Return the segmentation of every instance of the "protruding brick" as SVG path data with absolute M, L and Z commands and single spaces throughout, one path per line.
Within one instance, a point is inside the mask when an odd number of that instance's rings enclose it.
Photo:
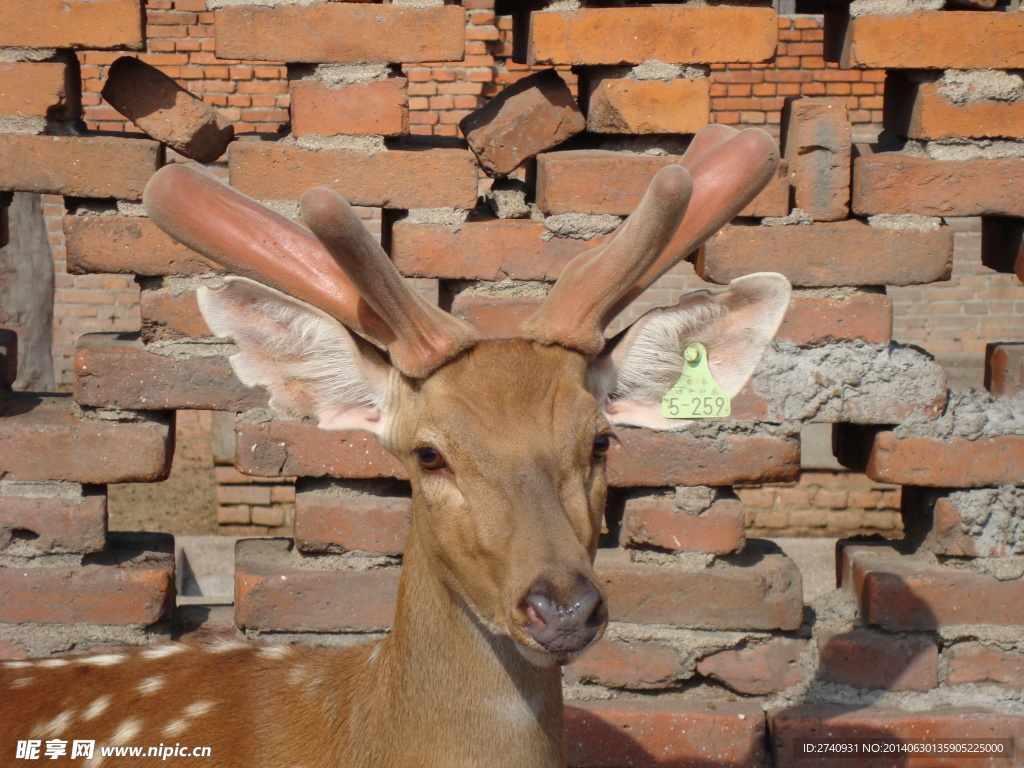
M 692 703 L 679 701 L 622 699 L 611 701 L 575 702 L 567 706 L 565 712 L 569 768 L 617 768 L 621 766 L 652 768 L 679 766 L 727 765 L 736 768 L 761 768 L 765 758 L 765 721 L 760 706 L 751 702 Z
M 650 60 L 672 63 L 755 62 L 766 61 L 775 55 L 778 38 L 778 16 L 771 8 L 724 6 L 665 6 L 617 8 L 587 8 L 570 11 L 544 11 L 531 14 L 526 63 L 533 65 L 612 65 L 628 63 L 637 64 Z
M 18 340 L 17 333 L 13 330 L 0 328 L 0 391 L 11 386 L 17 377 L 18 349 Z
M 806 640 L 783 638 L 776 638 L 765 643 L 746 648 L 723 650 L 705 657 L 697 663 L 697 673 L 718 680 L 733 690 L 743 694 L 764 695 L 778 692 L 804 681 L 806 673 L 800 662 L 800 657 L 807 644 Z
M 885 128 L 898 135 L 921 140 L 938 140 L 954 138 L 997 138 L 1024 139 L 1024 100 L 1002 101 L 983 99 L 955 101 L 947 95 L 951 90 L 950 86 L 941 82 L 919 82 L 898 71 L 890 71 L 885 82 L 883 115 Z
M 742 275 L 763 271 L 773 271 L 783 273 L 793 285 L 802 287 L 923 284 L 949 279 L 952 270 L 953 232 L 945 227 L 928 231 L 890 229 L 870 226 L 859 219 L 797 226 L 727 226 L 703 244 L 698 252 L 695 267 L 701 278 L 716 283 L 725 284 Z
M 395 5 L 340 3 L 305 4 L 266 6 L 242 5 L 223 7 L 215 11 L 216 56 L 220 58 L 295 62 L 404 63 L 463 60 L 465 44 L 465 12 L 460 6 L 406 7 Z
M 521 79 L 504 89 L 484 106 L 466 116 L 460 123 L 460 128 L 482 168 L 491 176 L 506 175 L 531 158 L 558 145 L 585 130 L 587 123 L 564 80 L 553 69 L 536 73 Z
M 857 293 L 845 298 L 830 298 L 797 294 L 792 299 L 776 338 L 782 340 L 790 341 L 799 346 L 816 346 L 834 341 L 861 339 L 869 343 L 883 344 L 892 340 L 893 310 L 891 299 L 886 294 Z
M 984 266 L 1002 273 L 1015 273 L 1018 279 L 1024 282 L 1024 218 L 1010 217 L 983 217 L 981 233 L 981 259 Z
M 1024 20 L 1013 13 L 976 11 L 924 11 L 913 13 L 889 13 L 867 14 L 851 19 L 841 10 L 830 15 L 826 30 L 825 59 L 839 62 L 841 68 L 898 69 L 954 69 L 961 70 L 994 69 L 999 70 L 1024 68 Z
M 679 651 L 668 644 L 652 641 L 629 641 L 610 639 L 606 635 L 565 669 L 565 680 L 571 683 L 585 682 L 601 684 L 607 687 L 646 690 L 664 689 L 677 684 L 682 672 L 683 663 Z
M 354 205 L 381 206 L 388 208 L 474 208 L 477 198 L 477 169 L 471 152 L 458 149 L 389 150 L 372 153 L 353 150 L 331 149 L 316 151 L 266 142 L 235 142 L 229 155 L 230 184 L 242 192 L 260 200 L 299 200 L 306 190 L 317 185 L 328 186 Z M 281 8 L 305 8 L 313 6 L 277 6 Z
M 76 347 L 74 393 L 76 401 L 82 405 L 144 410 L 181 409 L 236 411 L 267 406 L 268 396 L 262 388 L 250 388 L 242 385 L 232 371 L 225 355 L 187 357 L 183 355 L 161 355 L 146 350 L 137 336 L 111 333 L 97 333 L 81 336 Z
M 872 154 L 860 146 L 860 156 L 854 160 L 852 207 L 859 215 L 882 214 L 920 214 L 930 216 L 1024 216 L 1024 198 L 1018 191 L 1020 181 L 1024 176 L 1024 158 L 953 160 L 938 160 L 892 152 Z
M 131 420 L 121 421 L 83 417 L 70 396 L 52 395 L 16 394 L 0 405 L 0 471 L 9 480 L 34 481 L 63 480 L 88 484 L 102 484 L 124 482 L 152 482 L 166 479 L 169 473 L 173 448 L 173 422 L 154 414 L 136 413 Z
M 234 126 L 213 107 L 183 88 L 171 78 L 155 67 L 136 58 L 125 56 L 116 60 L 109 69 L 101 94 L 107 102 L 151 137 L 169 146 L 181 154 L 202 163 L 212 162 L 223 154 L 234 135 Z
M 390 77 L 385 79 L 333 85 L 314 80 L 298 80 L 290 82 L 292 133 L 297 136 L 310 135 L 372 135 L 395 136 L 408 133 L 408 80 L 403 77 Z
M 787 100 L 782 115 L 783 152 L 788 164 L 794 206 L 808 214 L 816 221 L 838 221 L 848 217 L 852 143 L 852 131 L 845 99 L 794 98 Z
M 143 7 L 141 0 L 5 0 L 0 7 L 0 47 L 8 47 L 142 50 L 145 46 Z
M 677 552 L 703 552 L 715 554 L 725 554 L 740 550 L 745 542 L 745 515 L 743 505 L 738 499 L 716 498 L 707 509 L 696 515 L 679 508 L 671 497 L 646 496 L 626 500 L 619 541 L 625 547 L 654 547 L 658 549 Z
M 106 552 L 83 566 L 26 565 L 17 567 L 0 567 L 0 622 L 13 623 L 123 625 L 149 625 L 159 620 L 174 602 L 174 570 L 173 537 L 163 534 L 110 534 Z
M 76 69 L 62 61 L 49 62 L 22 62 L 0 63 L 0 115 L 15 115 L 29 117 L 47 118 L 64 122 L 76 119 L 82 111 Z
M 522 323 L 536 311 L 542 302 L 541 298 L 468 294 L 457 295 L 450 306 L 452 314 L 470 322 L 479 330 L 484 338 L 514 338 L 519 336 Z
M 88 553 L 102 551 L 106 538 L 106 491 L 100 487 L 61 482 L 35 483 L 0 482 L 0 552 L 24 556 L 45 554 Z
M 609 78 L 597 79 L 588 84 L 587 129 L 592 133 L 615 134 L 630 134 L 695 133 L 710 122 L 710 79 L 702 78 L 680 78 L 668 81 Z
M 352 482 L 341 484 L 331 481 L 301 479 L 295 501 L 295 541 L 299 550 L 308 553 L 353 551 L 379 555 L 402 556 L 408 531 L 412 507 L 408 487 L 401 488 L 391 483 L 385 488 L 378 487 L 370 488 L 356 487 Z
M 938 646 L 934 641 L 924 637 L 906 636 L 895 636 L 866 629 L 855 629 L 841 632 L 828 631 L 818 634 L 819 667 L 818 678 L 822 680 L 860 688 L 896 691 L 928 691 L 938 686 Z
M 1011 396 L 1024 390 L 1024 343 L 988 343 L 986 347 L 985 370 L 985 387 L 993 396 Z
M 69 215 L 64 217 L 64 230 L 67 248 L 68 271 L 73 274 L 96 273 L 134 274 L 142 276 L 191 275 L 224 270 L 187 247 L 174 240 L 146 217 L 118 216 Z
M 9 134 L 0 136 L 0 189 L 93 198 L 112 198 L 140 200 L 147 181 L 163 162 L 162 145 L 146 139 L 95 136 L 87 137 L 45 136 Z
M 1006 650 L 977 642 L 957 643 L 943 654 L 948 661 L 946 682 L 951 685 L 965 683 L 1002 685 L 1015 690 L 1024 690 L 1024 653 L 1012 650 Z

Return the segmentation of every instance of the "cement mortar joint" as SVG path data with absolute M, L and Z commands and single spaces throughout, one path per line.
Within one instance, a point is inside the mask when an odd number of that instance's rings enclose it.
M 821 298 L 839 301 L 846 301 L 863 296 L 876 295 L 886 295 L 885 286 L 833 286 L 829 287 L 793 287 L 793 298 Z
M 216 273 L 207 273 L 207 274 L 188 276 L 166 276 L 154 279 L 156 286 L 146 285 L 151 281 L 144 278 L 145 282 L 140 281 L 144 291 L 158 291 L 168 294 L 172 297 L 177 298 L 184 294 L 194 292 L 200 287 L 206 287 L 212 289 L 217 289 L 224 285 L 224 275 Z
M 346 135 L 328 136 L 317 134 L 311 134 L 302 136 L 289 135 L 278 142 L 281 146 L 292 146 L 314 152 L 337 150 L 364 152 L 371 156 L 379 152 L 384 152 L 388 151 L 383 135 L 358 136 L 354 135 Z
M 42 657 L 57 653 L 75 650 L 85 650 L 95 646 L 121 645 L 126 646 L 145 646 L 170 640 L 170 636 L 166 629 L 158 627 L 143 628 L 131 625 L 42 624 L 34 623 L 19 624 L 0 624 L 0 640 L 25 646 L 32 658 Z
M 938 231 L 943 225 L 942 217 L 929 216 L 914 214 L 877 214 L 866 217 L 868 225 L 876 228 L 900 231 L 917 231 L 921 232 Z
M 923 147 L 926 156 L 933 160 L 946 161 L 965 161 L 985 159 L 1009 159 L 1024 158 L 1024 141 L 984 139 L 945 139 L 947 140 L 925 142 Z
M 461 209 L 437 208 L 439 209 L 410 209 L 406 220 L 412 225 L 432 225 L 445 226 L 453 233 L 459 232 L 469 215 L 469 211 Z
M 386 79 L 395 72 L 389 65 L 365 63 L 357 64 L 327 63 L 319 64 L 288 64 L 287 75 L 290 82 L 301 81 L 321 82 L 328 86 L 347 85 L 369 82 Z
M 977 390 L 951 391 L 945 411 L 934 419 L 911 417 L 895 428 L 894 432 L 897 437 L 904 438 L 918 437 L 949 441 L 956 438 L 975 440 L 1007 436 L 1024 436 L 1024 391 L 1010 397 L 995 398 L 985 391 Z
M 317 632 L 281 632 L 247 628 L 242 635 L 247 640 L 255 642 L 269 642 L 285 644 L 301 644 L 317 647 L 346 649 L 358 646 L 387 637 L 389 633 L 378 630 L 361 630 L 354 628 L 346 632 L 329 633 Z
M 814 218 L 803 210 L 795 207 L 790 214 L 780 217 L 765 217 L 761 219 L 761 225 L 769 227 L 786 226 L 808 226 L 814 223 Z
M 938 81 L 941 85 L 938 91 L 940 95 L 959 105 L 977 102 L 1004 102 L 1011 103 L 1024 99 L 1024 79 L 1019 74 L 995 70 L 946 70 Z
M 112 423 L 150 425 L 154 427 L 161 427 L 167 425 L 167 418 L 159 411 L 140 411 L 128 410 L 111 407 L 97 407 L 83 406 L 73 403 L 75 414 L 81 420 L 99 423 Z
M 84 555 L 78 554 L 41 554 L 35 551 L 27 550 L 21 555 L 9 548 L 0 555 L 0 567 L 5 568 L 32 569 L 59 568 L 77 568 L 84 565 Z
M 70 501 L 78 501 L 84 498 L 83 488 L 82 484 L 68 481 L 28 481 L 6 480 L 0 479 L 0 498 L 52 498 Z
M 0 47 L 0 63 L 35 62 L 39 62 L 58 61 L 63 60 L 59 55 L 58 49 L 52 49 L 21 47 Z
M 341 499 L 362 498 L 370 498 L 386 500 L 409 500 L 410 489 L 408 481 L 389 479 L 339 479 L 323 477 L 324 478 L 299 478 L 296 490 L 298 495 L 309 495 L 317 497 L 328 497 Z
M 212 337 L 204 339 L 156 341 L 146 345 L 145 350 L 162 357 L 170 358 L 178 361 L 222 356 L 228 357 L 238 352 L 238 348 L 234 343 L 217 338 Z
M 655 565 L 673 568 L 685 572 L 698 573 L 706 571 L 715 564 L 715 555 L 701 552 L 681 552 L 675 553 L 665 552 L 648 549 L 639 549 L 629 548 L 627 552 L 629 561 L 633 563 Z
M 337 554 L 307 554 L 300 552 L 297 547 L 292 547 L 289 557 L 290 562 L 297 568 L 307 571 L 367 571 L 384 569 L 388 568 L 395 569 L 401 566 L 401 558 L 381 555 L 370 555 L 348 552 Z
M 544 218 L 544 224 L 547 231 L 541 237 L 546 241 L 554 237 L 571 238 L 588 240 L 601 235 L 607 234 L 617 229 L 622 223 L 625 218 L 610 214 L 595 214 L 568 213 L 548 216 Z
M 546 297 L 551 287 L 551 283 L 540 281 L 516 280 L 505 278 L 497 281 L 477 280 L 460 280 L 446 281 L 446 285 L 451 292 L 457 295 L 522 298 L 542 298 Z
M 858 708 L 875 707 L 889 707 L 907 712 L 927 713 L 939 708 L 954 707 L 975 707 L 1010 715 L 1024 715 L 1024 692 L 1011 690 L 997 685 L 962 684 L 955 686 L 935 688 L 927 692 L 896 692 L 879 689 L 868 690 L 814 679 L 771 697 L 764 701 L 765 708 L 788 707 L 809 703 L 836 704 L 850 705 Z
M 849 15 L 853 18 L 870 14 L 908 14 L 943 9 L 946 0 L 853 0 L 849 7 Z

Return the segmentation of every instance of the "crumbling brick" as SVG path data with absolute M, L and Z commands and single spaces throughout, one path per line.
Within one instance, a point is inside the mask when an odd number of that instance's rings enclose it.
M 838 221 L 848 217 L 852 146 L 851 141 L 852 130 L 845 101 L 837 99 L 796 98 L 787 100 L 782 115 L 783 152 L 788 164 L 794 205 L 817 221 Z

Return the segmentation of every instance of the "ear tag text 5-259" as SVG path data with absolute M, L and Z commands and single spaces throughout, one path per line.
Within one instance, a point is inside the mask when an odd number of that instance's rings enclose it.
M 682 374 L 673 387 L 666 392 L 662 399 L 662 416 L 669 419 L 686 419 L 725 418 L 731 414 L 731 399 L 724 389 L 716 383 L 709 369 L 706 347 L 701 342 L 691 342 L 684 350 L 684 362 Z

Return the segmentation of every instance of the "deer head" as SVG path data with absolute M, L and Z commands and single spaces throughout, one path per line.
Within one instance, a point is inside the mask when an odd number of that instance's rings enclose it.
M 680 162 L 657 173 L 637 210 L 609 240 L 569 262 L 547 299 L 514 339 L 481 340 L 475 328 L 431 305 L 409 288 L 345 201 L 324 187 L 305 193 L 300 211 L 311 232 L 234 191 L 193 166 L 170 165 L 155 174 L 145 193 L 149 217 L 174 237 L 237 274 L 216 290 L 200 289 L 199 304 L 210 329 L 238 345 L 231 364 L 243 383 L 267 387 L 273 407 L 290 415 L 315 418 L 324 429 L 362 428 L 372 431 L 404 465 L 413 487 L 414 511 L 407 558 L 418 557 L 472 619 L 540 666 L 564 663 L 594 640 L 602 630 L 607 616 L 592 568 L 606 495 L 605 462 L 617 424 L 676 430 L 686 425 L 661 417 L 660 398 L 678 377 L 687 343 L 704 342 L 713 376 L 732 395 L 742 387 L 775 334 L 789 301 L 789 283 L 777 274 L 757 274 L 738 279 L 723 294 L 693 293 L 674 307 L 652 311 L 607 343 L 603 330 L 630 301 L 743 208 L 775 173 L 778 149 L 764 132 L 711 126 L 700 133 Z

